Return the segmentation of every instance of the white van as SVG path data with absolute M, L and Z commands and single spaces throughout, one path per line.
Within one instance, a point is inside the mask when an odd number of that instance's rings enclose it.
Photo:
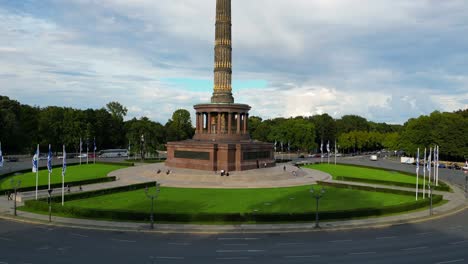
M 377 161 L 378 159 L 377 155 L 371 155 L 370 158 L 371 161 Z

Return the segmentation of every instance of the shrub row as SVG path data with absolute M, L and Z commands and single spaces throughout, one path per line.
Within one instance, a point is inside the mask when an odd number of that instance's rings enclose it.
M 390 185 L 404 187 L 409 187 L 411 188 L 415 186 L 415 184 L 403 183 L 388 181 L 369 179 L 357 178 L 345 176 L 338 176 L 340 177 L 336 177 L 338 181 L 339 180 L 358 182 L 370 183 Z M 393 170 L 380 168 L 369 166 L 364 165 L 360 165 L 341 163 L 336 163 L 339 165 L 358 167 L 363 168 L 380 170 L 390 172 L 397 172 L 407 176 L 414 177 L 415 179 L 416 175 L 408 172 L 397 170 Z M 433 186 L 434 190 L 451 192 L 452 190 L 449 185 L 442 181 L 439 181 L 439 186 Z M 315 164 L 322 164 L 319 162 L 315 162 Z
M 306 212 L 304 213 L 157 213 L 155 216 L 156 221 L 185 223 L 192 222 L 305 222 L 315 220 L 315 212 Z M 113 210 L 91 209 L 69 206 L 54 206 L 53 212 L 64 214 L 73 217 L 100 219 L 108 219 L 124 221 L 149 221 L 149 214 L 144 212 L 125 210 Z M 354 210 L 328 211 L 320 212 L 320 219 L 326 220 L 341 219 L 346 219 L 362 217 L 377 216 L 408 211 L 428 206 L 430 202 L 428 199 L 397 205 L 378 208 L 363 208 Z M 80 193 L 67 195 L 67 200 L 81 199 L 123 191 L 128 191 L 145 187 L 153 182 L 121 187 L 104 190 Z M 25 201 L 25 206 L 34 210 L 47 211 L 48 207 L 46 199 Z M 342 185 L 331 183 L 320 183 L 322 184 L 337 187 L 346 188 L 351 187 L 355 189 L 366 190 L 376 190 L 375 188 Z M 414 195 L 410 192 L 404 191 L 383 189 L 377 188 L 378 191 L 383 191 L 399 194 Z M 433 195 L 433 204 L 441 202 L 443 198 L 441 195 Z M 52 200 L 57 203 L 61 202 L 60 197 L 56 197 Z
M 355 182 L 359 182 L 375 184 L 391 185 L 395 186 L 413 188 L 415 187 L 415 184 L 398 182 L 370 179 L 359 178 L 344 176 L 337 176 L 336 179 L 339 180 Z M 439 181 L 439 186 L 432 186 L 434 190 L 445 191 L 449 192 L 451 190 L 449 186 Z M 421 188 L 422 188 L 423 184 L 420 184 Z
M 65 182 L 65 186 L 71 186 L 69 187 L 75 186 L 92 184 L 116 181 L 116 177 L 114 176 L 110 176 L 112 177 L 106 177 L 93 179 L 83 180 L 77 181 Z M 36 190 L 36 186 L 29 186 L 31 187 L 26 187 L 20 188 L 16 191 L 23 192 L 32 191 Z M 62 183 L 53 183 L 55 184 L 51 184 L 51 188 L 60 188 L 62 187 Z M 38 186 L 39 191 L 40 190 L 48 189 L 48 185 L 42 185 Z M 0 191 L 5 192 L 10 192 L 8 193 L 14 192 L 14 189 L 5 189 Z
M 89 191 L 67 194 L 65 198 L 68 201 L 83 199 L 100 196 L 115 193 L 131 191 L 146 188 L 146 186 L 151 186 L 155 184 L 154 182 L 144 182 L 146 183 L 141 183 L 130 185 L 125 186 L 121 186 L 105 189 Z M 61 202 L 61 196 L 56 196 L 52 197 L 52 202 Z M 25 205 L 32 204 L 37 201 L 33 200 L 25 201 Z M 47 202 L 47 198 L 43 198 L 38 200 L 38 202 Z
M 28 173 L 32 171 L 32 168 L 27 168 L 29 169 L 24 169 L 10 172 L 0 175 L 0 180 L 1 180 L 8 177 L 13 176 L 17 174 L 21 174 Z M 79 163 L 67 163 L 67 167 L 79 165 Z M 43 166 L 39 166 L 39 169 L 42 170 L 46 170 L 48 166 L 44 165 Z M 60 164 L 59 164 L 51 166 L 54 168 L 60 168 L 63 166 Z
M 193 222 L 302 222 L 313 221 L 315 218 L 315 212 L 307 212 L 305 213 L 196 213 L 192 214 L 188 213 L 155 213 L 155 221 L 184 223 Z M 319 212 L 320 219 L 325 220 L 348 219 L 361 217 L 378 216 L 387 214 L 403 212 L 422 208 L 429 205 L 430 201 L 426 199 L 400 205 L 381 207 L 383 208 L 363 208 L 354 210 L 332 211 Z M 137 211 L 111 210 L 105 210 L 81 208 L 68 206 L 54 206 L 53 212 L 60 213 L 73 217 L 100 219 L 108 219 L 124 221 L 149 221 L 149 214 Z M 26 206 L 35 210 L 48 211 L 48 206 L 45 201 L 33 201 L 26 201 Z M 442 201 L 442 196 L 438 195 L 434 195 L 432 203 L 436 204 Z

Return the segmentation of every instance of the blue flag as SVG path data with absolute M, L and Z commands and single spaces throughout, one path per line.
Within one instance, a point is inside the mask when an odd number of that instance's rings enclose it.
M 95 137 L 94 139 L 94 151 L 98 150 L 97 149 Z
M 47 166 L 49 173 L 52 173 L 52 153 L 51 146 L 49 143 L 49 150 L 47 160 Z
M 4 167 L 3 166 L 4 161 L 2 152 L 1 147 L 1 142 L 0 144 L 0 167 Z
M 62 176 L 65 176 L 66 168 L 66 156 L 65 145 L 63 145 L 63 161 L 62 172 Z

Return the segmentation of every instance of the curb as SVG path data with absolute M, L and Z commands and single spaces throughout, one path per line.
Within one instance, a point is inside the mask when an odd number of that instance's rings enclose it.
M 238 233 L 288 233 L 311 232 L 332 232 L 372 228 L 373 229 L 385 228 L 407 224 L 421 223 L 436 220 L 454 215 L 468 209 L 468 204 L 463 205 L 440 214 L 427 217 L 421 217 L 405 220 L 398 220 L 379 223 L 370 223 L 352 224 L 340 226 L 326 226 L 328 222 L 322 222 L 322 227 L 318 229 L 314 229 L 315 223 L 290 224 L 240 225 L 190 225 L 190 227 L 183 225 L 158 229 L 158 223 L 155 224 L 156 229 L 152 230 L 143 226 L 149 226 L 149 223 L 141 223 L 141 227 L 130 228 L 126 227 L 104 227 L 96 225 L 92 225 L 61 222 L 50 222 L 38 219 L 19 216 L 15 217 L 4 213 L 0 214 L 0 219 L 21 223 L 36 225 L 40 225 L 56 227 L 65 227 L 70 228 L 103 231 L 117 231 L 124 232 L 147 233 L 172 234 L 181 233 L 201 234 Z M 123 222 L 114 222 L 118 224 Z

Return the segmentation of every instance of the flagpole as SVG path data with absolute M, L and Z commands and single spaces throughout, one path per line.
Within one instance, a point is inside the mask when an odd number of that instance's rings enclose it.
M 64 170 L 66 159 L 65 145 L 63 145 L 63 151 L 62 168 L 62 207 L 64 204 L 64 175 L 65 174 Z
M 38 185 L 39 169 L 39 143 L 37 146 L 36 156 L 37 154 L 36 158 L 37 162 L 36 173 L 36 187 L 35 198 L 37 201 L 38 197 Z
M 327 162 L 329 166 L 330 163 L 330 153 L 329 140 L 327 143 Z
M 49 158 L 51 150 L 51 146 L 49 143 L 49 147 L 48 160 L 48 190 L 50 190 L 50 179 L 51 175 L 50 170 L 52 168 L 49 168 L 49 162 L 50 156 Z
M 336 142 L 336 138 L 335 141 L 335 165 L 336 167 L 337 159 L 337 150 L 336 145 L 337 147 Z
M 439 174 L 439 152 L 440 150 L 438 145 L 437 146 L 436 164 L 436 186 L 438 186 Z
M 81 158 L 82 152 L 82 140 L 80 137 L 79 149 L 80 147 L 80 152 L 79 156 L 80 160 L 80 165 L 82 165 L 82 156 Z
M 87 139 L 87 150 L 86 154 L 87 154 L 86 160 L 86 164 L 89 164 L 89 160 L 88 156 L 89 152 L 89 139 Z
M 323 139 L 321 142 L 320 148 L 321 156 L 320 154 L 321 159 L 321 163 L 323 163 Z
M 417 150 L 417 157 L 416 164 L 417 162 L 416 171 L 416 202 L 418 199 L 419 184 L 418 180 L 419 182 L 419 147 Z
M 431 173 L 432 175 L 431 169 L 432 163 L 431 165 L 432 155 L 432 147 L 430 147 L 428 161 L 428 180 L 430 185 L 431 183 Z
M 423 199 L 425 199 L 425 195 L 426 191 L 425 192 L 426 182 L 426 177 L 425 179 L 426 175 L 426 149 L 425 147 L 424 154 L 424 160 L 423 164 L 424 162 L 423 171 Z
M 96 153 L 95 155 L 96 151 L 96 145 L 95 138 L 94 136 L 94 140 L 93 155 L 93 159 L 94 165 L 96 162 Z

